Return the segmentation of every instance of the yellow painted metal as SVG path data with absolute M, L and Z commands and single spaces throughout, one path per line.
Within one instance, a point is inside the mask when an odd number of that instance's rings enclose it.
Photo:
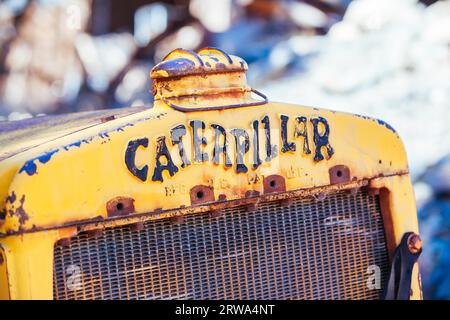
M 0 228 L 0 245 L 5 249 L 9 280 L 10 295 L 12 299 L 52 299 L 53 246 L 56 241 L 76 232 L 75 225 L 93 223 L 97 226 L 106 223 L 114 225 L 121 222 L 108 216 L 106 202 L 118 196 L 134 199 L 135 215 L 159 212 L 168 212 L 191 206 L 190 190 L 196 185 L 212 186 L 216 201 L 222 194 L 227 200 L 244 199 L 246 191 L 255 190 L 264 193 L 263 179 L 271 174 L 285 177 L 287 191 L 325 187 L 330 185 L 329 169 L 337 165 L 344 165 L 349 168 L 351 181 L 369 180 L 372 187 L 389 189 L 389 214 L 392 218 L 393 239 L 398 246 L 403 233 L 411 231 L 418 233 L 418 226 L 414 195 L 408 172 L 407 158 L 401 138 L 390 126 L 376 119 L 322 109 L 272 102 L 263 105 L 211 111 L 194 110 L 206 106 L 250 103 L 254 101 L 245 84 L 245 68 L 232 56 L 231 66 L 199 71 L 197 62 L 183 74 L 179 73 L 173 76 L 166 69 L 154 70 L 156 100 L 153 108 L 127 115 L 105 122 L 100 121 L 51 135 L 49 130 L 43 139 L 8 155 L 8 147 L 0 148 L 6 156 L 0 159 L 0 209 L 6 217 Z M 177 170 L 172 177 L 167 169 L 162 172 L 163 181 L 153 181 L 152 177 L 156 166 L 157 146 L 163 136 Z M 221 154 L 221 163 L 217 164 L 212 161 L 215 138 L 211 125 L 219 125 L 226 130 L 229 144 L 227 151 L 232 163 L 232 167 L 225 167 Z M 332 155 L 322 146 L 323 161 L 315 161 L 314 119 L 324 118 L 329 126 L 328 140 L 334 151 Z M 251 146 L 243 159 L 248 172 L 238 173 L 236 169 L 236 141 L 230 133 L 232 129 L 242 129 L 249 134 Z M 148 173 L 144 182 L 130 171 L 125 160 L 130 141 L 148 138 L 148 145 L 137 148 L 134 161 L 136 168 L 142 169 L 147 165 Z M 204 136 L 206 144 L 199 146 L 208 156 L 208 161 L 194 162 L 193 132 L 190 126 L 195 119 L 205 122 L 205 130 L 196 133 Z M 183 167 L 178 145 L 171 143 L 171 129 L 181 125 L 187 129 L 182 141 L 192 164 Z M 265 132 L 261 120 L 269 118 L 271 143 L 277 146 L 278 156 L 266 162 Z M 262 164 L 254 170 L 253 122 L 258 121 L 259 148 Z M 289 118 L 286 129 L 288 142 L 296 142 L 296 151 L 282 152 L 282 119 L 285 115 Z M 211 55 L 224 64 L 228 57 L 211 49 L 203 52 L 200 57 L 205 66 Z M 413 279 L 413 298 L 421 297 L 417 267 Z M 169 107 L 167 99 L 185 107 L 193 107 L 191 112 L 179 112 Z M 306 131 L 311 153 L 307 154 L 303 149 L 304 138 L 295 133 Z M 168 57 L 172 59 L 195 59 L 183 52 Z M 295 120 L 298 116 L 307 118 L 305 129 Z M 321 136 L 325 129 L 319 125 L 316 129 Z M 194 92 L 189 87 L 203 89 Z M 162 166 L 168 161 L 161 157 Z
M 378 189 L 379 188 L 388 190 L 386 202 L 389 206 L 387 214 L 390 221 L 384 221 L 392 225 L 392 229 L 386 231 L 388 239 L 391 238 L 393 241 L 393 245 L 397 246 L 400 242 L 404 234 L 408 232 L 413 232 L 419 235 L 419 229 L 415 199 L 413 190 L 409 175 L 398 175 L 382 178 L 375 178 L 370 181 L 370 187 Z M 411 300 L 422 300 L 422 290 L 418 262 L 414 265 L 411 288 L 412 293 Z M 393 248 L 390 249 L 392 255 Z M 387 220 L 385 215 L 383 219 Z
M 7 264 L 7 257 L 5 251 L 3 247 L 0 247 L 0 300 L 6 300 L 10 299 L 10 295 L 9 280 Z
M 96 126 L 50 142 L 31 151 L 45 155 L 57 150 L 45 164 L 35 159 L 36 173 L 32 175 L 19 171 L 29 158 L 37 157 L 28 153 L 2 161 L 2 181 L 8 181 L 9 197 L 14 193 L 15 202 L 5 204 L 6 212 L 15 212 L 21 207 L 20 200 L 25 196 L 22 208 L 29 218 L 21 224 L 18 214 L 8 215 L 1 232 L 13 232 L 53 226 L 98 217 L 107 218 L 105 203 L 116 196 L 127 196 L 135 199 L 136 212 L 151 212 L 158 208 L 169 209 L 190 205 L 189 190 L 196 185 L 214 185 L 216 195 L 225 194 L 229 200 L 243 197 L 247 190 L 257 190 L 262 192 L 262 176 L 277 174 L 287 177 L 287 190 L 292 190 L 326 185 L 330 184 L 328 169 L 339 164 L 349 166 L 353 178 L 360 179 L 407 173 L 407 163 L 402 143 L 397 134 L 387 129 L 374 120 L 368 120 L 350 115 L 283 104 L 272 103 L 263 106 L 238 109 L 231 111 L 210 111 L 206 113 L 183 113 L 171 111 L 161 111 L 156 108 Z M 282 154 L 270 162 L 265 162 L 256 170 L 250 169 L 247 173 L 237 174 L 234 169 L 210 162 L 195 163 L 183 169 L 176 148 L 171 148 L 172 158 L 180 170 L 172 177 L 163 171 L 164 182 L 140 181 L 127 170 L 124 160 L 125 152 L 129 141 L 138 138 L 149 137 L 149 148 L 139 148 L 136 161 L 138 166 L 148 165 L 150 174 L 155 166 L 156 137 L 169 135 L 170 129 L 180 124 L 188 125 L 191 120 L 201 119 L 209 125 L 215 123 L 228 129 L 238 127 L 250 130 L 252 121 L 268 115 L 274 125 L 278 123 L 280 114 L 288 115 L 292 118 L 299 116 L 313 117 L 322 116 L 330 122 L 330 142 L 335 151 L 331 159 L 315 163 L 312 155 L 304 155 L 300 149 L 294 152 Z M 212 156 L 212 132 L 208 131 L 205 152 Z M 281 143 L 273 129 L 273 143 Z M 81 145 L 66 147 L 75 141 Z M 234 158 L 234 150 L 230 148 L 230 158 Z M 287 131 L 294 132 L 293 124 Z M 7 177 L 12 170 L 15 175 Z

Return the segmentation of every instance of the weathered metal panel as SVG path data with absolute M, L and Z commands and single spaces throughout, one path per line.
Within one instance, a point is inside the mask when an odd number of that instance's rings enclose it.
M 108 219 L 106 203 L 117 196 L 133 198 L 136 213 L 178 208 L 191 205 L 189 191 L 197 185 L 213 187 L 216 201 L 222 195 L 230 200 L 244 197 L 246 192 L 254 190 L 264 194 L 264 176 L 277 175 L 285 178 L 286 190 L 292 190 L 330 185 L 329 170 L 337 165 L 344 165 L 349 168 L 352 181 L 385 176 L 408 173 L 406 158 L 401 141 L 397 134 L 375 120 L 365 119 L 351 115 L 273 103 L 262 106 L 242 108 L 231 111 L 210 111 L 204 114 L 180 112 L 156 108 L 131 116 L 111 121 L 53 141 L 34 149 L 35 155 L 26 157 L 31 151 L 19 154 L 24 160 L 13 157 L 2 162 L 2 169 L 11 174 L 4 206 L 7 218 L 1 232 L 8 233 L 39 228 L 45 228 L 98 217 Z M 217 140 L 222 138 L 214 126 L 219 126 L 225 130 L 229 144 L 225 156 L 223 152 L 214 158 Z M 181 145 L 173 139 L 173 129 L 181 126 L 186 133 L 182 139 L 183 149 L 189 157 L 189 164 L 180 156 Z M 305 138 L 296 134 L 298 117 L 305 117 L 308 145 L 306 150 L 302 147 Z M 317 139 L 319 127 L 313 124 L 318 118 L 327 123 L 329 132 L 326 138 Z M 284 149 L 283 137 L 285 133 L 289 143 L 296 143 L 297 149 Z M 283 130 L 281 116 L 289 118 Z M 256 122 L 258 130 L 252 130 Z
M 0 227 L 0 243 L 11 248 L 6 258 L 15 265 L 10 281 L 11 298 L 52 298 L 53 245 L 59 239 L 72 236 L 79 232 L 167 218 L 171 218 L 176 223 L 182 223 L 184 216 L 206 212 L 219 217 L 222 210 L 235 205 L 244 205 L 250 210 L 256 210 L 260 201 L 281 201 L 289 207 L 295 197 L 313 196 L 320 202 L 330 192 L 347 189 L 355 193 L 360 187 L 368 187 L 369 191 L 379 195 L 389 254 L 405 232 L 419 233 L 414 196 L 408 172 L 407 158 L 401 139 L 392 127 L 380 120 L 321 109 L 270 102 L 254 98 L 245 80 L 246 66 L 237 58 L 208 48 L 201 54 L 177 50 L 153 72 L 155 101 L 154 108 L 117 118 L 88 120 L 65 125 L 63 120 L 55 135 L 45 124 L 37 139 L 27 142 L 20 130 L 12 130 L 25 144 L 19 148 L 4 146 L 0 163 L 0 209 L 4 222 Z M 418 271 L 416 266 L 412 286 L 413 298 L 420 298 Z M 29 277 L 36 269 L 43 273 L 43 277 Z

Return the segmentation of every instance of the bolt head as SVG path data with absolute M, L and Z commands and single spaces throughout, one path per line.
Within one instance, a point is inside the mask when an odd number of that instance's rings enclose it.
M 411 253 L 418 253 L 422 248 L 422 241 L 419 235 L 415 234 L 411 234 L 408 238 L 407 244 L 408 242 L 408 248 Z

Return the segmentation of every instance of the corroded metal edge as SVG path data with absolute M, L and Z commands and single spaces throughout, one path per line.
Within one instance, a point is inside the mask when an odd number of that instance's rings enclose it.
M 327 194 L 339 191 L 357 189 L 369 186 L 369 180 L 361 180 L 337 185 L 331 185 L 305 189 L 301 189 L 283 192 L 277 192 L 260 195 L 256 194 L 248 193 L 248 197 L 232 200 L 220 200 L 203 204 L 165 210 L 157 210 L 153 212 L 139 214 L 125 218 L 100 221 L 78 225 L 78 231 L 85 231 L 135 223 L 168 218 L 181 217 L 190 214 L 204 213 L 209 211 L 214 212 L 220 212 L 225 209 L 241 206 L 256 206 L 262 202 L 268 202 L 280 200 L 287 200 L 295 198 L 306 198 L 310 197 L 318 200 L 316 195 L 320 194 L 325 198 Z
M 18 231 L 5 234 L 0 234 L 0 238 L 14 235 L 59 229 L 77 226 L 79 231 L 86 231 L 116 226 L 136 223 L 153 220 L 176 217 L 194 213 L 200 213 L 210 211 L 215 212 L 219 212 L 223 209 L 245 205 L 256 205 L 261 202 L 267 202 L 279 200 L 287 200 L 299 197 L 305 198 L 310 197 L 320 200 L 329 193 L 344 190 L 358 189 L 369 185 L 369 180 L 361 180 L 359 181 L 352 181 L 348 183 L 324 186 L 319 187 L 282 192 L 269 193 L 262 195 L 248 193 L 249 197 L 232 200 L 226 200 L 219 197 L 218 201 L 203 204 L 164 210 L 160 209 L 152 212 L 141 213 L 130 215 L 126 217 L 120 216 L 112 216 L 107 219 L 100 217 L 96 217 L 92 219 L 75 221 L 48 227 L 37 227 L 27 230 Z M 322 196 L 317 198 L 318 193 Z

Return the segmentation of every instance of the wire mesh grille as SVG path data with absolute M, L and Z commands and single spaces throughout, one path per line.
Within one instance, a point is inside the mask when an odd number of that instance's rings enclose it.
M 374 299 L 379 298 L 381 291 L 367 285 L 372 272 L 369 266 L 377 266 L 383 285 L 387 276 L 389 262 L 378 196 L 372 196 L 363 191 L 354 196 L 343 191 L 327 196 L 326 200 L 295 199 L 289 207 L 283 208 L 279 201 L 263 203 L 254 212 L 247 212 L 244 206 L 226 209 L 222 216 L 213 218 L 207 213 L 187 215 L 182 224 L 174 224 L 168 219 L 145 222 L 143 230 L 135 231 L 128 226 L 121 226 L 107 229 L 95 238 L 83 232 L 72 238 L 69 244 L 56 243 L 54 254 L 54 299 Z

